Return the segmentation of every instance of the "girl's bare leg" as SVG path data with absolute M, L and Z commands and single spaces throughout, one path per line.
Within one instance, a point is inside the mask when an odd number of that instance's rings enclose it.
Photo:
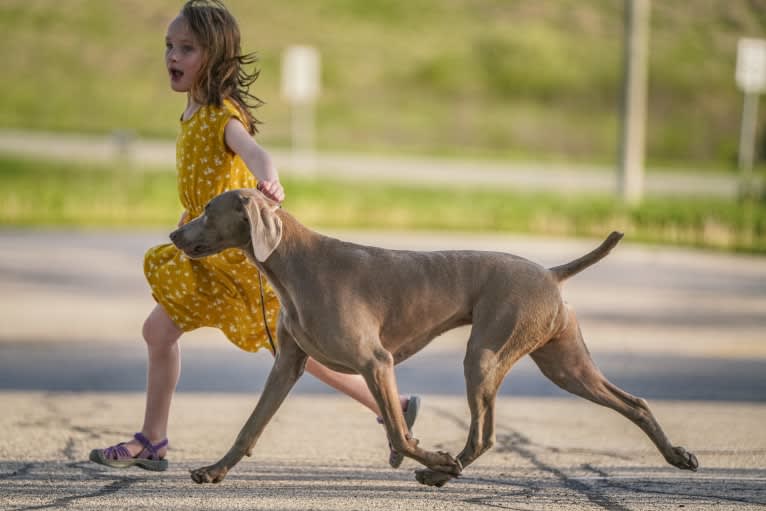
M 347 374 L 334 371 L 320 364 L 313 359 L 309 357 L 305 370 L 327 385 L 349 396 L 365 406 L 378 416 L 381 415 L 379 408 L 364 379 L 361 375 L 355 374 Z M 405 407 L 409 398 L 406 396 L 399 396 L 400 403 L 403 409 Z
M 166 438 L 171 401 L 180 375 L 180 352 L 178 340 L 183 332 L 173 322 L 164 310 L 161 305 L 157 304 L 146 320 L 143 327 L 143 336 L 147 344 L 148 356 L 147 382 L 145 416 L 141 431 L 154 445 Z M 131 439 L 126 446 L 131 454 L 135 456 L 144 448 L 137 440 Z M 159 449 L 160 456 L 164 456 L 167 448 Z
M 141 431 L 152 443 L 157 443 L 166 438 L 171 401 L 180 375 L 180 351 L 178 341 L 183 332 L 173 322 L 161 306 L 157 304 L 144 323 L 143 336 L 147 345 L 148 356 L 147 389 L 144 421 Z M 364 379 L 359 375 L 345 374 L 334 371 L 309 358 L 305 369 L 321 381 L 333 388 L 346 394 L 365 406 L 379 417 L 380 411 Z M 125 444 L 131 455 L 137 455 L 144 448 L 138 441 L 132 439 Z M 402 409 L 407 405 L 408 396 L 399 396 Z M 166 448 L 159 450 L 160 457 L 165 455 Z

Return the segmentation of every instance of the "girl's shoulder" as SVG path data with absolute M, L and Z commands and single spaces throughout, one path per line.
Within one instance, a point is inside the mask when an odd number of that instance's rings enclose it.
M 197 113 L 199 117 L 205 118 L 208 122 L 226 122 L 233 117 L 236 118 L 242 122 L 246 122 L 246 118 L 241 111 L 235 102 L 230 99 L 225 98 L 220 106 L 213 104 L 203 105 Z
M 240 110 L 235 102 L 229 99 L 224 99 L 220 106 L 213 104 L 202 105 L 189 121 L 182 123 L 184 129 L 193 131 L 196 130 L 210 131 L 214 135 L 216 140 L 221 141 L 225 141 L 225 129 L 230 120 L 235 119 L 247 127 L 247 118 Z
M 223 100 L 222 110 L 224 110 L 226 115 L 230 116 L 235 117 L 246 125 L 247 125 L 247 118 L 238 103 L 228 97 Z

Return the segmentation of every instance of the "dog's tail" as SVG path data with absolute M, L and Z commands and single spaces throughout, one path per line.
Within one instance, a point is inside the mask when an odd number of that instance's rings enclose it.
M 583 256 L 566 264 L 554 267 L 549 269 L 558 281 L 562 282 L 604 258 L 617 244 L 623 237 L 623 233 L 613 231 L 601 245 L 594 250 Z

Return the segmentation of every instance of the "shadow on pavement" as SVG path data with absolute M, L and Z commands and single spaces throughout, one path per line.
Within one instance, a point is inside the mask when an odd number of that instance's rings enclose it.
M 188 470 L 196 466 L 190 463 L 176 464 L 164 476 L 138 471 L 118 471 L 105 469 L 86 462 L 45 461 L 26 463 L 0 462 L 0 479 L 8 502 L 28 500 L 28 495 L 35 494 L 47 502 L 18 509 L 56 508 L 96 501 L 112 509 L 120 509 L 128 501 L 134 506 L 159 491 L 164 506 L 182 505 L 190 500 L 203 499 L 207 507 L 262 509 L 286 509 L 284 498 L 290 499 L 290 509 L 317 506 L 328 509 L 344 509 L 343 503 L 353 502 L 356 509 L 433 509 L 433 505 L 457 506 L 461 509 L 512 508 L 521 505 L 526 509 L 546 509 L 564 502 L 579 503 L 589 508 L 619 510 L 652 508 L 671 504 L 675 507 L 713 506 L 717 509 L 749 508 L 766 504 L 761 487 L 766 471 L 759 469 L 736 469 L 737 489 L 733 492 L 729 478 L 732 471 L 720 468 L 697 474 L 679 476 L 667 469 L 648 471 L 646 467 L 620 467 L 603 470 L 579 466 L 556 468 L 552 473 L 524 468 L 511 468 L 499 475 L 475 468 L 468 474 L 436 491 L 416 484 L 410 470 L 371 469 L 367 467 L 312 465 L 287 466 L 258 463 L 243 464 L 220 485 L 194 485 L 188 479 Z

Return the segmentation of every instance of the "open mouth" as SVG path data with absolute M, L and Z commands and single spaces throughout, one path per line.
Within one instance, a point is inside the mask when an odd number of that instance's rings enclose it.
M 179 70 L 171 68 L 170 70 L 169 68 L 169 75 L 170 73 L 171 80 L 175 82 L 180 80 L 183 76 L 183 72 Z

